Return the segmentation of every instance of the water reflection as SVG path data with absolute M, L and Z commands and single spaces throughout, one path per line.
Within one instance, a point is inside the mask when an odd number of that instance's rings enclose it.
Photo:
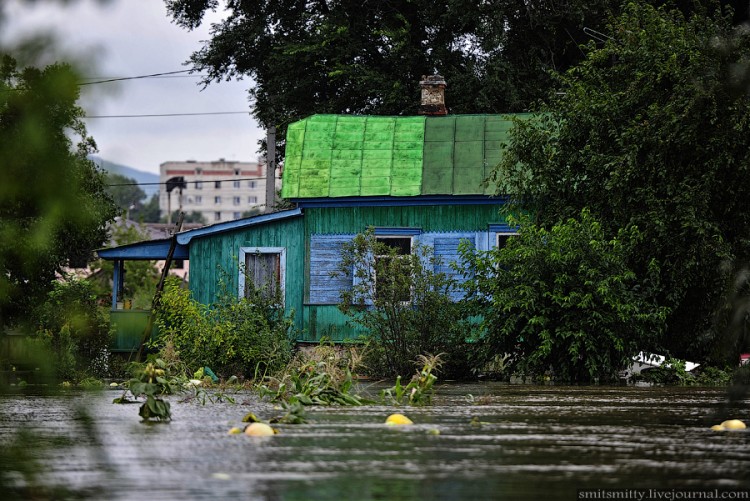
M 34 397 L 6 397 L 1 400 L 0 436 L 5 437 L 19 427 L 69 440 L 68 446 L 48 448 L 45 454 L 49 482 L 62 483 L 97 498 L 103 491 L 111 499 L 391 500 L 431 499 L 575 499 L 577 489 L 614 488 L 705 488 L 750 489 L 750 432 L 712 432 L 707 428 L 724 418 L 716 413 L 725 401 L 725 391 L 718 389 L 673 388 L 531 387 L 487 383 L 479 385 L 441 385 L 433 407 L 403 410 L 418 424 L 394 429 L 381 424 L 393 408 L 376 406 L 357 408 L 316 408 L 309 413 L 310 424 L 280 426 L 281 435 L 261 439 L 226 435 L 228 428 L 236 425 L 247 411 L 266 418 L 277 412 L 251 395 L 239 397 L 240 405 L 222 404 L 173 403 L 173 423 L 149 426 L 138 423 L 137 407 L 111 405 L 113 393 Z M 81 434 L 75 404 L 89 408 L 97 434 Z M 750 401 L 742 400 L 727 411 L 748 421 Z

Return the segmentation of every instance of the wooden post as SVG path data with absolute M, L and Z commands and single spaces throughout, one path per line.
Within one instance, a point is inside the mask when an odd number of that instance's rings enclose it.
M 181 230 L 184 218 L 184 212 L 180 212 L 174 232 L 171 238 L 170 245 L 163 270 L 153 299 L 151 309 L 141 342 L 136 357 L 136 361 L 141 361 L 143 355 L 144 347 L 150 337 L 153 326 L 155 311 L 159 304 L 165 281 L 169 271 L 177 242 L 177 235 Z
M 268 127 L 267 136 L 267 154 L 266 177 L 266 189 L 265 214 L 272 213 L 275 205 L 275 144 L 276 130 L 274 126 Z

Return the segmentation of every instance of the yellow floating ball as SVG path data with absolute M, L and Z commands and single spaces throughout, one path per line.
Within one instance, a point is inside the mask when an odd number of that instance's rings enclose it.
M 260 423 L 256 422 L 251 424 L 245 429 L 244 433 L 249 436 L 271 436 L 275 434 L 275 433 L 272 427 L 264 423 Z
M 407 417 L 401 414 L 393 414 L 388 416 L 385 422 L 386 425 L 394 426 L 401 425 L 410 425 L 414 423 Z
M 731 419 L 733 420 L 728 420 L 721 423 L 721 426 L 726 429 L 737 430 L 746 429 L 746 426 L 744 422 L 736 419 Z
M 720 425 L 713 425 L 712 427 L 711 425 L 711 430 L 716 431 L 724 431 L 727 429 Z
M 230 429 L 227 434 L 231 435 L 240 434 L 242 433 L 242 429 L 237 427 L 234 427 Z

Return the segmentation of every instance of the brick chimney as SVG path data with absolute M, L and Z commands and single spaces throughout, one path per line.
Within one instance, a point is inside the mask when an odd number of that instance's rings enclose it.
M 421 91 L 421 104 L 419 112 L 420 115 L 431 115 L 436 116 L 443 115 L 447 115 L 447 109 L 445 103 L 444 91 L 446 87 L 445 79 L 441 75 L 422 76 L 420 83 Z

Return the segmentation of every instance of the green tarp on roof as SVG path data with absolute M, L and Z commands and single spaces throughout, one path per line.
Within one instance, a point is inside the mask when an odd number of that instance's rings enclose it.
M 510 115 L 458 115 L 438 117 L 405 117 L 322 115 L 315 115 L 288 126 L 282 189 L 282 198 L 304 198 L 362 196 L 410 196 L 443 194 L 465 195 L 494 193 L 494 187 L 481 185 L 491 169 L 499 162 L 502 154 L 501 145 L 508 139 L 508 132 L 513 124 Z

